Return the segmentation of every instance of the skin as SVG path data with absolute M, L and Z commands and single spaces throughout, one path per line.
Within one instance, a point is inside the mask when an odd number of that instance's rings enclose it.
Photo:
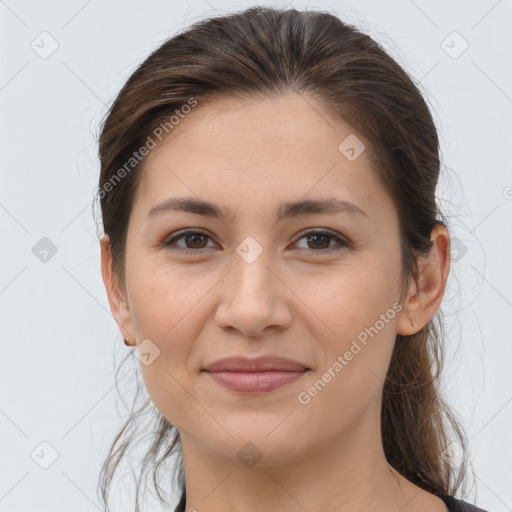
M 202 512 L 279 510 L 284 512 L 377 511 L 447 511 L 443 501 L 406 480 L 387 464 L 381 443 L 380 418 L 383 384 L 397 333 L 408 336 L 420 330 L 436 312 L 442 299 L 449 270 L 450 233 L 440 225 L 432 231 L 433 251 L 420 260 L 420 280 L 409 284 L 407 296 L 399 302 L 401 268 L 397 209 L 372 168 L 366 150 L 352 162 L 337 147 L 354 130 L 339 119 L 331 119 L 312 98 L 291 94 L 242 102 L 228 97 L 198 105 L 168 138 L 146 157 L 144 170 L 130 216 L 126 243 L 125 280 L 119 284 L 112 270 L 107 238 L 102 239 L 102 274 L 113 314 L 127 342 L 135 346 L 148 338 L 161 353 L 149 366 L 140 364 L 145 384 L 156 407 L 181 433 L 189 509 Z M 243 396 L 223 388 L 200 369 L 219 358 L 241 354 L 249 356 L 268 354 L 294 358 L 312 369 L 295 382 L 263 395 Z M 403 308 L 306 404 L 300 403 L 297 395 L 311 387 L 350 347 L 354 338 L 398 302 Z M 368 216 L 349 213 L 303 215 L 275 222 L 275 211 L 279 202 L 339 197 L 359 206 Z M 171 211 L 148 217 L 149 210 L 169 197 L 191 197 L 210 201 L 231 211 L 224 221 L 187 212 Z M 255 239 L 263 252 L 250 264 L 235 251 L 248 235 Z M 302 230 L 330 229 L 352 243 L 341 247 L 334 238 L 306 239 Z M 172 247 L 162 243 L 189 226 L 207 233 L 207 238 L 177 239 Z M 236 454 L 250 441 L 261 458 L 249 468 Z M 180 253 L 170 247 L 188 248 L 196 253 Z

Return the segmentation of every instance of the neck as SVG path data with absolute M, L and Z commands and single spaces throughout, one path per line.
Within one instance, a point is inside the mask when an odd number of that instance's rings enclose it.
M 240 461 L 224 458 L 207 450 L 188 436 L 181 434 L 187 492 L 186 511 L 211 512 L 259 512 L 263 510 L 278 510 L 282 512 L 352 512 L 372 510 L 378 512 L 417 510 L 407 505 L 422 491 L 393 470 L 386 461 L 382 446 L 379 415 L 374 414 L 366 417 L 348 431 L 314 445 L 308 451 L 289 458 L 283 463 L 265 463 L 265 457 L 250 467 L 245 467 Z

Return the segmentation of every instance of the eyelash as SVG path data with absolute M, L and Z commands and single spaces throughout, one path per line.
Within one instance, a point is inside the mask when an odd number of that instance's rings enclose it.
M 340 246 L 336 248 L 318 249 L 319 250 L 311 249 L 303 249 L 310 253 L 318 253 L 336 251 L 342 250 L 344 248 L 350 247 L 349 242 L 336 234 L 336 233 L 329 230 L 321 229 L 323 230 L 310 230 L 302 233 L 301 236 L 296 240 L 298 241 L 308 236 L 315 235 L 322 235 L 327 236 L 336 241 Z M 181 232 L 175 236 L 162 243 L 163 246 L 171 250 L 188 254 L 201 252 L 208 247 L 204 247 L 199 249 L 187 249 L 179 246 L 171 247 L 174 243 L 176 241 L 183 238 L 188 235 L 192 234 L 196 234 L 211 238 L 207 233 L 193 228 L 190 228 Z

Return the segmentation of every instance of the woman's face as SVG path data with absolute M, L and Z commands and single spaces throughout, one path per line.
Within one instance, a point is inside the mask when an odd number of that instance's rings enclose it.
M 248 458 L 270 466 L 300 460 L 311 451 L 348 439 L 365 443 L 379 435 L 381 391 L 397 333 L 401 268 L 397 209 L 372 168 L 366 151 L 350 126 L 329 117 L 312 98 L 291 94 L 270 99 L 242 103 L 228 98 L 198 106 L 176 126 L 168 139 L 145 158 L 145 167 L 129 221 L 126 248 L 126 270 L 123 330 L 139 347 L 143 377 L 152 400 L 161 413 L 180 430 L 184 444 L 248 465 Z M 271 389 L 247 387 L 229 388 L 204 369 L 211 363 L 229 356 L 257 357 L 267 355 L 293 359 L 305 368 L 283 385 Z M 166 202 L 183 198 L 210 203 L 225 217 L 214 215 L 211 209 L 180 210 L 165 206 Z M 244 375 L 231 379 L 241 387 Z M 186 228 L 197 234 L 179 237 Z M 344 201 L 354 206 L 336 206 L 334 201 Z

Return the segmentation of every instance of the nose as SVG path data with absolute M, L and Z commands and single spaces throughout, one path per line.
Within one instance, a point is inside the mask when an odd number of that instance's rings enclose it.
M 290 298 L 293 294 L 285 284 L 276 269 L 271 269 L 268 260 L 262 253 L 255 261 L 249 263 L 235 253 L 232 271 L 228 273 L 220 284 L 220 302 L 215 314 L 217 325 L 223 329 L 230 330 L 236 330 L 245 336 L 257 336 L 272 330 L 279 330 L 288 328 L 293 318 Z

